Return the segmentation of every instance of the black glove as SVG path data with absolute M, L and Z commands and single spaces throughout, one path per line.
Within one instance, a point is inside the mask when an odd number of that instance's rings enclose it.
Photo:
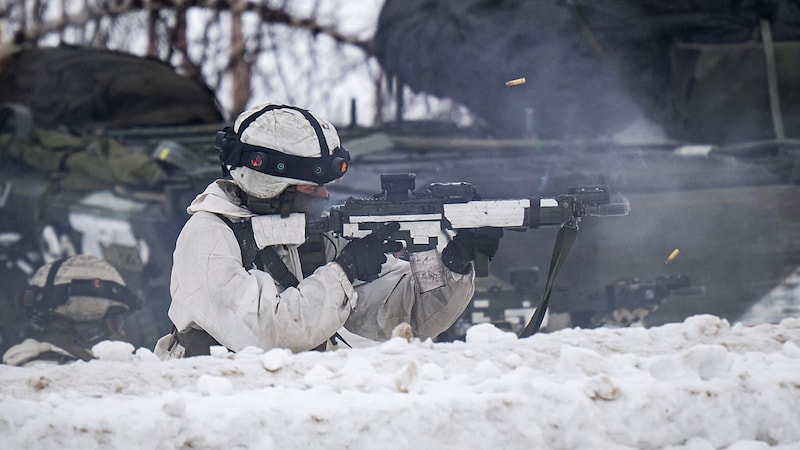
M 499 247 L 499 243 L 504 231 L 500 228 L 482 228 L 474 231 L 467 229 L 459 230 L 454 238 L 445 248 L 442 252 L 442 258 L 443 262 L 447 268 L 456 273 L 465 274 L 469 273 L 470 267 L 470 263 L 474 261 L 476 252 L 484 254 L 491 258 L 497 253 Z
M 390 235 L 398 230 L 400 226 L 398 223 L 388 223 L 378 227 L 369 235 L 363 238 L 350 241 L 343 249 L 336 261 L 341 266 L 351 282 L 356 278 L 368 282 L 377 278 L 383 264 L 387 261 L 386 254 L 402 250 L 403 246 L 402 242 L 387 240 Z

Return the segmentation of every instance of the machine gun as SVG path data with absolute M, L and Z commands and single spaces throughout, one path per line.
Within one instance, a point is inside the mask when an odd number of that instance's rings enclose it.
M 578 221 L 587 216 L 622 216 L 628 214 L 628 205 L 624 203 L 610 203 L 609 187 L 600 185 L 582 186 L 569 189 L 569 193 L 550 198 L 539 197 L 516 199 L 481 200 L 474 185 L 465 182 L 433 183 L 423 192 L 415 192 L 415 173 L 381 174 L 381 191 L 372 198 L 349 198 L 341 205 L 333 206 L 328 216 L 318 221 L 307 221 L 306 228 L 309 233 L 331 231 L 345 238 L 360 238 L 370 234 L 375 227 L 387 222 L 399 222 L 400 228 L 390 239 L 405 242 L 405 249 L 410 255 L 436 249 L 443 230 L 475 229 L 482 230 L 493 228 L 521 231 L 542 227 L 559 226 L 577 228 Z M 483 277 L 488 276 L 488 256 L 477 254 L 475 264 L 476 276 Z

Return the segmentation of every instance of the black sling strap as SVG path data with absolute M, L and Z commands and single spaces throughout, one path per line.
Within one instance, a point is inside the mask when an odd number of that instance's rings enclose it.
M 43 289 L 43 295 L 46 302 L 48 302 L 48 310 L 50 306 L 51 307 L 56 306 L 53 298 L 55 287 L 55 279 L 60 268 L 66 260 L 66 258 L 62 258 L 55 261 L 49 270 Z
M 311 233 L 303 244 L 298 247 L 300 258 L 302 275 L 304 278 L 309 276 L 318 268 L 324 265 L 328 262 L 325 242 L 322 233 Z
M 298 287 L 299 281 L 289 269 L 272 247 L 267 247 L 263 249 L 259 250 L 255 240 L 251 222 L 247 220 L 239 222 L 234 222 L 222 215 L 218 215 L 233 231 L 240 245 L 243 266 L 248 269 L 253 267 L 254 263 L 264 266 L 270 274 L 279 284 L 285 288 L 290 287 Z
M 556 276 L 561 269 L 566 259 L 566 257 L 576 238 L 577 232 L 577 224 L 572 222 L 568 222 L 561 227 L 558 233 L 551 258 L 551 262 L 543 296 L 537 305 L 534 313 L 525 327 L 519 334 L 520 338 L 529 337 L 538 332 L 542 324 L 549 302 L 550 295 L 553 287 Z
M 299 284 L 299 281 L 289 269 L 272 247 L 267 247 L 258 251 L 256 258 L 256 262 L 262 263 L 269 273 L 285 288 L 292 287 L 296 288 Z

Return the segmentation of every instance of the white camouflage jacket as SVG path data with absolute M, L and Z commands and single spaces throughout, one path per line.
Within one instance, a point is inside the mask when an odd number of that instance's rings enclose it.
M 311 350 L 342 328 L 370 340 L 387 340 L 397 325 L 408 322 L 415 336 L 423 339 L 436 336 L 448 328 L 465 309 L 474 292 L 474 271 L 463 276 L 445 269 L 445 286 L 424 293 L 420 292 L 408 262 L 388 255 L 379 278 L 369 283 L 350 282 L 338 263 L 328 262 L 303 280 L 297 244 L 273 245 L 274 249 L 300 282 L 298 286 L 284 289 L 265 271 L 243 268 L 239 244 L 232 230 L 216 214 L 221 214 L 235 221 L 250 219 L 255 215 L 240 205 L 233 182 L 217 179 L 186 208 L 191 215 L 178 237 L 173 257 L 169 317 L 180 332 L 192 327 L 204 330 L 224 346 L 236 352 L 251 345 L 262 349 L 281 348 L 299 351 Z M 181 351 L 166 352 L 169 335 L 157 343 L 156 352 L 160 357 L 177 356 Z M 337 250 L 329 245 L 327 260 L 332 261 Z

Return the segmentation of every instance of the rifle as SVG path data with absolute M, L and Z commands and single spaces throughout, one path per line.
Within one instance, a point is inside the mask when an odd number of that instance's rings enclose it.
M 381 192 L 370 198 L 348 198 L 343 204 L 334 206 L 329 210 L 329 216 L 316 220 L 308 220 L 306 226 L 308 233 L 332 231 L 337 235 L 346 238 L 360 238 L 369 234 L 376 227 L 387 222 L 399 222 L 400 230 L 391 236 L 391 240 L 404 241 L 405 249 L 411 254 L 436 249 L 442 230 L 476 229 L 489 234 L 492 228 L 519 231 L 544 227 L 556 226 L 577 228 L 578 221 L 587 216 L 623 216 L 628 214 L 628 205 L 624 203 L 610 203 L 609 186 L 599 185 L 571 187 L 568 193 L 549 198 L 541 197 L 515 199 L 481 200 L 474 185 L 464 182 L 433 183 L 423 192 L 415 192 L 415 173 L 381 174 Z M 483 277 L 488 276 L 488 259 L 486 255 L 478 254 L 475 261 L 476 276 Z
M 545 290 L 533 316 L 520 335 L 526 337 L 538 331 L 546 311 L 554 280 L 575 238 L 580 220 L 588 216 L 623 216 L 629 213 L 628 203 L 611 203 L 609 187 L 604 185 L 579 186 L 569 189 L 568 193 L 550 197 L 537 197 L 514 199 L 482 200 L 472 184 L 464 182 L 432 183 L 424 192 L 415 192 L 416 175 L 412 173 L 381 174 L 381 192 L 370 198 L 348 198 L 343 204 L 332 207 L 328 216 L 316 221 L 308 221 L 305 228 L 308 233 L 331 231 L 344 238 L 361 238 L 371 233 L 376 227 L 387 222 L 400 223 L 400 230 L 389 237 L 394 240 L 403 241 L 417 281 L 423 291 L 443 285 L 443 275 L 440 268 L 426 263 L 436 260 L 427 252 L 436 251 L 439 237 L 444 230 L 472 229 L 482 233 L 498 233 L 498 229 L 521 231 L 543 227 L 558 226 L 560 230 L 556 240 Z M 484 277 L 488 275 L 488 255 L 476 254 L 474 265 L 476 276 Z

